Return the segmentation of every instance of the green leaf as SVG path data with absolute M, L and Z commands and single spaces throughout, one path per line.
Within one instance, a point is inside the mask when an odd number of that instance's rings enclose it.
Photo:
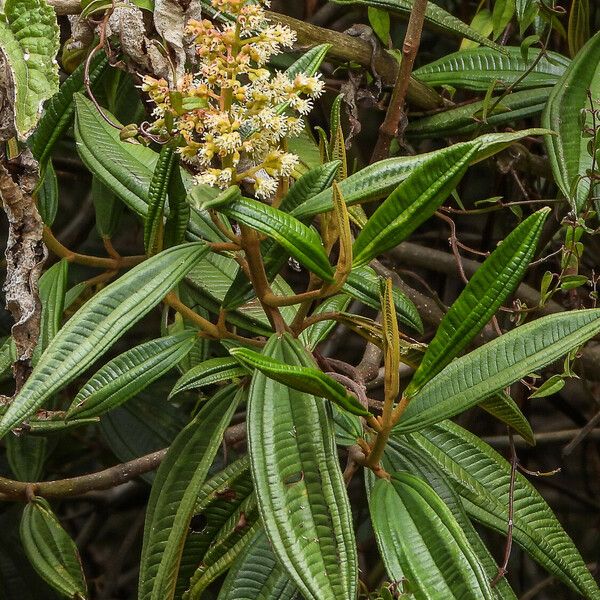
M 284 73 L 291 79 L 300 74 L 303 74 L 310 77 L 316 74 L 331 47 L 331 44 L 320 44 L 311 48 L 300 56 Z
M 58 210 L 59 196 L 57 176 L 51 161 L 47 165 L 42 177 L 41 182 L 37 191 L 37 198 L 38 210 L 45 225 L 51 227 L 55 219 Z
M 46 349 L 57 334 L 61 326 L 65 304 L 65 298 L 68 280 L 68 262 L 64 259 L 54 265 L 41 276 L 39 282 L 39 294 L 42 305 L 40 324 L 40 336 L 32 358 L 34 366 L 39 360 L 40 356 Z
M 530 395 L 530 398 L 540 398 L 549 396 L 554 394 L 560 391 L 565 385 L 565 381 L 562 375 L 553 375 L 540 386 L 534 393 Z
M 225 381 L 243 377 L 248 375 L 248 371 L 245 367 L 241 366 L 235 358 L 223 357 L 225 358 L 214 358 L 203 362 L 193 367 L 185 373 L 178 379 L 169 395 L 169 399 L 184 391 L 208 386 Z
M 396 428 L 398 431 L 407 432 L 416 430 L 460 413 L 555 360 L 586 342 L 600 331 L 600 310 L 591 309 L 549 315 L 519 327 L 495 339 L 452 362 L 421 388 L 413 398 Z
M 462 135 L 502 125 L 508 122 L 514 122 L 541 112 L 544 108 L 548 97 L 548 87 L 529 90 L 522 90 L 506 95 L 494 111 L 483 118 L 483 112 L 496 103 L 496 98 L 471 103 L 453 108 L 412 121 L 406 129 L 406 134 L 414 140 Z
M 20 436 L 11 436 L 6 439 L 6 457 L 11 470 L 19 481 L 30 482 L 35 481 L 39 481 L 44 471 L 44 467 L 48 452 L 48 440 L 44 437 L 37 437 L 25 434 Z
M 327 321 L 323 320 L 315 323 L 307 328 L 301 333 L 300 338 L 305 347 L 312 351 L 324 340 L 325 340 L 336 325 L 335 321 Z M 338 294 L 327 299 L 321 303 L 311 316 L 316 316 L 322 314 L 333 312 L 342 312 L 346 310 L 351 300 L 350 296 L 346 294 Z
M 315 231 L 288 214 L 258 201 L 245 198 L 242 198 L 227 205 L 222 210 L 227 216 L 272 238 L 303 265 L 322 279 L 328 282 L 333 281 L 333 271 L 321 242 L 319 235 Z
M 537 57 L 538 50 L 532 51 L 528 60 L 523 60 L 520 47 L 505 47 L 507 54 L 501 54 L 490 48 L 477 47 L 449 54 L 414 71 L 413 75 L 422 82 L 434 87 L 439 86 L 450 86 L 482 92 L 486 92 L 495 81 L 497 88 L 527 89 L 554 85 L 563 74 L 571 61 L 563 55 L 549 51 L 533 66 L 534 61 Z
M 261 528 L 255 495 L 251 494 L 227 520 L 215 537 L 191 579 L 189 589 L 184 594 L 181 600 L 199 600 L 202 596 L 208 585 L 229 568 L 233 562 L 252 541 L 256 532 Z
M 230 349 L 231 354 L 243 364 L 264 374 L 268 377 L 293 389 L 301 391 L 314 396 L 327 399 L 348 412 L 361 416 L 369 416 L 370 414 L 354 395 L 348 393 L 345 387 L 313 366 L 300 366 L 289 364 L 246 348 L 239 347 Z
M 34 129 L 40 117 L 43 102 L 57 92 L 59 87 L 57 55 L 60 47 L 59 38 L 59 30 L 54 9 L 44 0 L 6 0 L 3 9 L 6 20 L 0 21 L 0 51 L 5 59 L 10 81 L 5 90 L 13 113 L 15 130 L 20 140 L 26 140 Z
M 44 111 L 36 129 L 28 141 L 32 152 L 39 164 L 42 172 L 48 162 L 55 144 L 71 125 L 73 121 L 75 113 L 74 94 L 84 90 L 84 64 L 82 63 L 64 82 L 60 87 L 59 91 L 48 100 L 44 106 Z M 98 52 L 91 61 L 89 73 L 90 85 L 94 86 L 105 72 L 108 65 L 108 59 L 104 52 Z
M 397 472 L 392 474 L 390 481 L 383 479 L 378 480 L 373 487 L 370 500 L 371 518 L 378 544 L 388 574 L 392 581 L 408 580 L 412 594 L 419 600 L 436 600 L 440 598 L 456 598 L 477 600 L 492 599 L 493 595 L 487 575 L 464 533 L 450 510 L 430 486 L 421 479 L 407 472 Z
M 229 386 L 218 393 L 207 403 L 194 419 L 176 438 L 158 470 L 152 489 L 147 509 L 141 560 L 138 596 L 138 600 L 170 600 L 174 597 L 178 569 L 191 519 L 193 515 L 197 496 L 222 441 L 222 436 L 238 404 L 239 394 L 234 396 L 236 387 Z
M 66 418 L 87 418 L 101 415 L 124 403 L 174 367 L 194 346 L 197 337 L 192 330 L 181 334 L 150 341 L 135 347 L 114 358 L 100 369 L 81 389 L 68 409 Z
M 490 47 L 502 50 L 497 44 L 482 36 L 463 22 L 432 2 L 428 2 L 426 8 L 425 16 L 428 23 L 443 31 L 459 37 L 464 37 Z M 403 15 L 410 15 L 413 5 L 412 0 L 333 0 L 339 4 L 360 4 L 391 11 Z
M 406 397 L 411 397 L 428 381 L 437 374 L 469 345 L 471 341 L 484 327 L 507 298 L 513 293 L 526 271 L 534 255 L 542 228 L 551 209 L 545 208 L 532 215 L 511 232 L 494 252 L 489 256 L 475 273 L 442 320 L 418 368 L 404 393 Z
M 523 35 L 524 31 L 530 26 L 537 16 L 540 8 L 540 0 L 516 0 L 516 14 L 519 22 L 521 35 Z
M 445 421 L 408 436 L 410 445 L 419 448 L 435 461 L 451 481 L 462 497 L 466 509 L 470 516 L 488 527 L 505 534 L 507 530 L 511 465 L 489 446 L 474 435 L 449 421 Z M 547 504 L 527 479 L 517 472 L 515 483 L 513 524 L 513 539 L 518 544 L 550 573 L 574 589 L 585 598 L 591 600 L 599 597 L 600 591 L 574 544 L 565 532 Z
M 385 10 L 372 7 L 368 7 L 368 16 L 370 25 L 379 38 L 382 43 L 387 46 L 390 39 L 390 31 L 391 21 L 389 13 Z
M 317 194 L 331 186 L 333 182 L 340 165 L 339 161 L 333 161 L 317 167 L 311 170 L 300 178 L 291 188 L 282 201 L 279 209 L 284 212 L 290 212 Z M 273 239 L 268 239 L 261 242 L 261 252 L 268 278 L 270 282 L 282 268 L 288 259 L 287 253 Z M 245 274 L 240 270 L 223 301 L 224 308 L 231 309 L 239 306 L 254 297 L 254 289 Z
M 27 504 L 23 512 L 20 528 L 20 535 L 24 550 L 33 567 L 48 584 L 61 595 L 70 599 L 87 599 L 87 587 L 76 545 L 63 528 L 47 503 L 43 498 L 36 497 Z
M 417 168 L 441 151 L 437 150 L 429 153 L 412 156 L 403 156 L 380 161 L 357 172 L 339 183 L 341 193 L 348 206 L 380 199 L 388 195 Z M 469 146 L 476 141 L 481 145 L 478 152 L 473 158 L 473 162 L 477 162 L 491 156 L 516 142 L 524 137 L 549 133 L 548 130 L 536 129 L 531 129 L 516 132 L 484 134 L 471 142 L 456 144 L 456 146 Z M 303 221 L 323 212 L 331 211 L 333 207 L 332 200 L 332 189 L 329 188 L 308 199 L 291 212 L 295 217 Z
M 261 529 L 256 534 L 243 553 L 238 558 L 230 570 L 219 593 L 218 600 L 293 600 L 296 594 L 296 589 L 274 556 L 268 538 Z
M 134 213 L 144 218 L 148 212 L 149 190 L 153 172 L 158 160 L 159 154 L 148 147 L 142 145 L 122 142 L 119 137 L 119 131 L 106 122 L 92 102 L 77 92 L 74 96 L 76 108 L 76 116 L 74 129 L 78 154 L 86 166 L 99 180 L 116 194 Z M 211 241 L 222 241 L 222 236 L 212 222 L 207 212 L 192 210 L 187 234 L 191 240 L 204 239 Z M 105 109 L 102 110 L 114 123 L 119 121 Z M 180 172 L 191 188 L 191 177 Z
M 379 311 L 380 307 L 380 278 L 371 267 L 365 266 L 362 266 L 353 268 L 342 290 L 347 293 L 364 304 Z M 417 309 L 410 299 L 395 286 L 392 293 L 398 321 L 410 326 L 418 332 L 423 334 L 423 325 Z
M 377 209 L 358 236 L 353 246 L 354 266 L 362 266 L 378 255 L 395 246 L 405 239 L 418 227 L 429 218 L 453 191 L 464 174 L 479 147 L 477 142 L 464 145 L 452 146 L 439 152 L 415 169 Z
M 96 228 L 101 238 L 112 238 L 118 227 L 123 210 L 123 205 L 112 191 L 97 178 L 93 176 L 91 192 L 95 210 L 96 220 Z
M 450 510 L 459 526 L 464 533 L 486 573 L 488 580 L 492 582 L 498 571 L 498 565 L 481 539 L 471 522 L 465 510 L 460 496 L 453 487 L 451 481 L 437 463 L 408 440 L 397 436 L 390 439 L 383 457 L 383 466 L 388 472 L 399 471 L 407 471 L 427 482 Z M 517 600 L 505 578 L 502 578 L 493 589 L 494 598 L 501 600 Z M 368 493 L 376 479 L 372 472 L 365 472 Z
M 327 405 L 311 395 L 293 390 L 257 371 L 253 376 L 248 405 L 248 439 L 253 478 L 264 527 L 275 554 L 306 600 L 335 600 L 355 597 L 357 593 L 357 568 L 356 549 L 350 507 L 336 453 L 331 422 Z M 312 367 L 312 360 L 298 342 L 285 335 L 272 337 L 265 346 L 264 355 L 290 365 Z
M 568 43 L 571 56 L 575 56 L 588 40 L 590 36 L 590 5 L 589 0 L 573 0 L 570 9 L 568 27 Z
M 502 33 L 513 18 L 515 11 L 515 0 L 495 0 L 492 14 L 493 30 L 493 37 L 498 38 Z
M 177 168 L 177 156 L 173 148 L 167 145 L 163 145 L 160 152 L 158 160 L 154 170 L 148 193 L 148 211 L 145 219 L 144 234 L 144 244 L 146 253 L 151 254 L 155 253 L 162 243 L 163 227 L 163 218 L 164 210 L 168 189 L 174 167 Z
M 188 421 L 188 415 L 172 404 L 165 401 L 167 390 L 162 395 L 156 383 L 152 391 L 145 391 L 125 404 L 105 414 L 100 421 L 100 430 L 107 445 L 121 463 L 140 457 L 169 446 Z M 151 484 L 155 476 L 154 471 L 141 476 L 146 481 Z
M 497 419 L 505 423 L 515 431 L 530 445 L 535 445 L 535 438 L 530 425 L 526 418 L 510 395 L 502 391 L 485 400 L 479 404 L 481 408 Z
M 167 250 L 140 264 L 92 297 L 65 325 L 47 348 L 30 376 L 0 421 L 0 438 L 34 413 L 51 395 L 71 381 L 102 356 L 115 341 L 154 307 L 207 252 L 207 247 L 200 243 L 191 243 Z
M 235 260 L 229 257 L 211 253 L 193 269 L 188 274 L 186 281 L 195 294 L 199 304 L 215 314 L 219 314 L 225 295 L 231 287 L 239 268 Z M 232 324 L 261 335 L 269 336 L 272 332 L 271 326 L 260 304 L 255 300 L 227 314 L 227 320 Z M 290 295 L 294 293 L 282 277 L 276 277 L 273 281 L 271 286 L 274 292 L 279 295 Z M 296 313 L 296 307 L 282 307 L 281 311 L 285 321 L 290 324 Z
M 588 138 L 582 135 L 582 111 L 591 108 L 588 94 L 597 99 L 600 95 L 600 32 L 597 32 L 578 53 L 564 74 L 551 91 L 542 118 L 542 125 L 558 133 L 558 136 L 545 136 L 546 147 L 556 183 L 565 197 L 570 201 L 573 208 L 579 212 L 585 206 L 590 190 L 590 181 L 584 177 L 592 167 L 593 160 L 588 151 Z M 593 119 L 591 112 L 586 112 L 584 121 L 587 128 L 592 127 Z
M 179 599 L 189 587 L 191 577 L 202 562 L 213 541 L 221 536 L 221 532 L 233 516 L 237 515 L 238 522 L 241 516 L 240 508 L 253 493 L 248 456 L 243 457 L 228 465 L 222 470 L 217 473 L 203 485 L 199 493 L 185 544 L 179 571 L 175 597 Z

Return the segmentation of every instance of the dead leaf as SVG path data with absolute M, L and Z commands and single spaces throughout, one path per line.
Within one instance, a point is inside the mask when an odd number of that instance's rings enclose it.
M 127 65 L 130 71 L 136 73 L 148 73 L 158 77 L 163 77 L 172 83 L 172 73 L 168 60 L 147 35 L 142 11 L 137 7 L 125 5 L 116 7 L 108 20 L 107 35 L 118 37 L 122 54 L 128 58 Z
M 48 253 L 42 241 L 43 225 L 32 195 L 37 181 L 38 166 L 28 149 L 9 164 L 16 181 L 4 164 L 0 164 L 0 195 L 9 223 L 8 241 L 5 253 L 7 265 L 6 281 L 3 288 L 6 296 L 6 306 L 15 321 L 11 331 L 17 350 L 17 357 L 13 367 L 16 384 L 16 392 L 20 389 L 30 373 L 31 365 L 30 361 L 39 336 L 40 326 L 41 305 L 38 293 L 38 281 Z
M 173 61 L 177 78 L 181 77 L 185 70 L 186 54 L 186 50 L 194 45 L 185 43 L 184 38 L 185 26 L 190 19 L 195 19 L 197 20 L 201 18 L 201 4 L 199 0 L 156 0 L 153 16 L 155 27 L 158 33 L 162 36 L 169 47 L 174 52 L 175 56 Z

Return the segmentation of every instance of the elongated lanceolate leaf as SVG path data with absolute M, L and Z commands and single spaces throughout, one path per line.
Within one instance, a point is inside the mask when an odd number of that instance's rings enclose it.
M 15 130 L 19 138 L 23 140 L 27 139 L 37 123 L 40 116 L 43 102 L 57 92 L 59 87 L 57 55 L 60 47 L 58 26 L 53 8 L 44 0 L 6 0 L 3 7 L 5 20 L 0 21 L 0 52 L 5 60 L 10 81 L 5 90 L 7 105 L 3 108 L 13 112 Z
M 203 387 L 215 384 L 226 380 L 230 380 L 248 375 L 248 370 L 244 367 L 234 358 L 225 357 L 223 358 L 213 358 L 193 367 L 178 379 L 173 388 L 168 398 L 171 398 L 177 394 L 184 391 Z
M 482 131 L 511 122 L 515 122 L 539 113 L 543 110 L 548 98 L 548 88 L 538 88 L 518 91 L 507 95 L 499 102 L 497 107 L 483 119 L 483 114 L 486 109 L 491 109 L 497 101 L 495 97 L 485 100 L 470 103 L 443 111 L 412 121 L 406 129 L 406 134 L 416 140 L 429 138 L 448 137 L 458 135 L 464 135 L 474 132 Z
M 426 21 L 440 29 L 453 35 L 466 38 L 496 49 L 502 51 L 501 47 L 479 33 L 460 20 L 449 13 L 433 2 L 428 2 L 425 13 Z M 360 4 L 369 6 L 406 15 L 410 15 L 413 5 L 413 0 L 333 0 L 337 3 L 342 4 Z
M 357 557 L 350 507 L 336 453 L 330 414 L 324 401 L 308 394 L 291 389 L 259 372 L 255 372 L 249 394 L 248 417 L 248 440 L 253 479 L 264 526 L 275 555 L 306 600 L 337 600 L 343 598 L 355 598 L 357 593 Z M 264 355 L 291 365 L 313 367 L 312 361 L 297 341 L 287 335 L 271 337 L 264 349 Z
M 219 593 L 218 600 L 293 600 L 297 590 L 288 577 L 274 556 L 267 537 L 261 529 L 256 534 L 243 553 L 236 561 L 230 570 Z
M 556 182 L 562 192 L 576 210 L 580 211 L 587 201 L 590 190 L 590 180 L 584 177 L 592 166 L 592 158 L 588 152 L 588 145 L 590 138 L 583 135 L 583 127 L 592 127 L 593 117 L 589 111 L 585 113 L 585 126 L 582 122 L 582 110 L 591 108 L 588 94 L 597 101 L 600 96 L 600 32 L 597 32 L 577 54 L 564 74 L 552 90 L 542 117 L 543 126 L 556 132 L 558 136 L 545 136 L 546 146 Z
M 147 510 L 142 551 L 138 593 L 138 600 L 170 600 L 174 597 L 178 570 L 188 529 L 194 512 L 197 496 L 222 441 L 222 436 L 233 415 L 239 399 L 234 386 L 228 386 L 215 395 L 204 407 L 193 420 L 175 439 L 158 471 L 153 484 Z
M 21 541 L 26 554 L 33 567 L 44 580 L 56 591 L 62 596 L 74 600 L 84 600 L 87 596 L 87 588 L 77 548 L 73 541 L 62 527 L 46 500 L 37 497 L 28 503 L 23 512 L 20 528 Z
M 482 401 L 529 374 L 553 362 L 573 349 L 578 347 L 600 332 L 600 309 L 589 309 L 549 315 L 519 327 L 489 342 L 483 346 L 453 361 L 423 387 L 413 398 L 396 429 L 403 432 L 413 431 L 455 415 Z
M 147 254 L 153 254 L 159 242 L 158 235 L 164 235 L 163 226 L 163 215 L 169 186 L 173 170 L 178 166 L 177 156 L 173 148 L 165 145 L 161 149 L 158 161 L 154 170 L 148 193 L 148 211 L 145 219 L 144 234 L 144 244 Z
M 64 82 L 57 93 L 50 98 L 44 105 L 44 111 L 36 129 L 28 141 L 33 154 L 40 165 L 40 169 L 44 170 L 55 144 L 73 122 L 75 112 L 74 93 L 83 91 L 84 87 L 83 78 L 85 65 L 81 64 Z M 105 72 L 108 65 L 108 59 L 103 52 L 99 52 L 91 61 L 89 73 L 90 85 L 93 86 Z
M 183 552 L 179 572 L 175 597 L 180 598 L 189 589 L 191 577 L 197 570 L 213 541 L 222 537 L 221 532 L 229 520 L 235 515 L 240 519 L 242 506 L 253 493 L 253 488 L 250 471 L 249 460 L 247 454 L 241 458 L 225 467 L 204 483 L 198 494 L 197 500 Z
M 497 89 L 511 86 L 515 89 L 535 88 L 554 85 L 570 63 L 569 59 L 558 53 L 549 52 L 539 60 L 533 69 L 531 68 L 539 53 L 538 49 L 530 49 L 528 59 L 524 61 L 520 47 L 505 47 L 506 54 L 501 54 L 491 48 L 476 47 L 449 54 L 414 71 L 413 76 L 432 87 L 445 85 L 477 91 L 486 92 L 495 81 Z
M 284 247 L 287 252 L 319 277 L 329 282 L 333 280 L 333 271 L 319 237 L 317 233 L 290 215 L 261 202 L 245 198 L 242 198 L 229 204 L 222 211 L 229 217 L 270 237 Z
M 257 370 L 271 378 L 292 388 L 319 397 L 325 398 L 347 411 L 360 416 L 369 416 L 369 412 L 358 400 L 355 396 L 349 394 L 345 387 L 316 368 L 287 364 L 269 356 L 261 354 L 246 348 L 239 347 L 230 349 L 231 354 L 244 365 Z
M 339 167 L 339 161 L 333 161 L 312 169 L 297 181 L 283 199 L 279 208 L 282 212 L 290 212 L 301 205 L 306 201 L 331 186 Z M 267 276 L 270 282 L 282 268 L 288 259 L 288 253 L 278 244 L 274 240 L 269 238 L 261 242 L 261 251 Z M 223 301 L 223 307 L 229 309 L 237 307 L 254 297 L 254 289 L 241 268 Z
M 412 156 L 403 156 L 384 160 L 364 168 L 339 183 L 341 192 L 348 206 L 380 199 L 388 195 L 418 167 L 441 151 L 437 150 L 428 153 Z M 480 148 L 473 158 L 473 162 L 477 162 L 491 156 L 526 136 L 548 134 L 549 130 L 537 129 L 530 129 L 516 132 L 502 133 L 489 133 L 478 137 L 472 141 L 480 143 Z M 309 199 L 295 209 L 292 213 L 295 217 L 302 221 L 320 213 L 332 210 L 332 189 L 330 188 Z
M 480 403 L 478 406 L 497 419 L 508 425 L 524 439 L 530 445 L 535 445 L 535 438 L 531 426 L 524 415 L 510 395 L 503 391 L 501 391 Z
M 383 479 L 378 480 L 371 491 L 370 504 L 371 517 L 379 548 L 385 563 L 387 572 L 392 581 L 408 580 L 411 592 L 417 600 L 437 600 L 441 598 L 456 598 L 476 600 L 490 600 L 493 595 L 487 575 L 464 533 L 449 509 L 430 486 L 421 479 L 407 472 L 397 472 L 392 474 L 390 481 Z
M 492 581 L 498 573 L 498 565 L 475 529 L 465 510 L 460 496 L 453 486 L 451 481 L 437 463 L 419 448 L 411 445 L 410 440 L 401 438 L 397 436 L 389 440 L 385 450 L 382 464 L 389 473 L 396 471 L 406 471 L 422 479 L 430 486 L 449 509 L 473 549 L 486 573 L 488 581 Z M 502 578 L 492 590 L 494 598 L 498 600 L 517 600 L 505 577 Z M 376 480 L 372 472 L 366 472 L 367 495 L 370 501 L 369 493 Z
M 71 381 L 102 356 L 114 342 L 146 314 L 164 297 L 207 252 L 207 247 L 200 243 L 191 243 L 167 250 L 144 262 L 103 289 L 79 309 L 54 338 L 44 353 L 30 376 L 0 421 L 0 438 L 34 413 L 51 395 Z
M 159 154 L 151 149 L 140 144 L 125 143 L 119 139 L 119 131 L 106 122 L 104 118 L 100 115 L 92 102 L 79 93 L 75 93 L 74 98 L 76 109 L 76 115 L 74 128 L 77 150 L 86 167 L 106 186 L 114 193 L 135 213 L 144 218 L 148 211 L 149 191 L 154 169 L 158 160 Z M 223 241 L 222 236 L 211 220 L 207 212 L 192 210 L 187 230 L 188 238 L 192 240 L 205 239 L 212 241 Z M 105 109 L 105 113 L 114 123 L 119 121 Z M 190 177 L 180 170 L 180 174 L 189 182 Z M 208 188 L 204 193 L 215 193 L 212 188 Z
M 505 534 L 507 530 L 511 465 L 488 445 L 472 434 L 449 420 L 408 435 L 410 445 L 419 448 L 435 461 L 449 478 L 462 497 L 464 505 L 470 516 L 488 527 Z M 574 589 L 588 600 L 596 600 L 600 595 L 600 590 L 586 566 L 577 549 L 541 496 L 523 475 L 517 471 L 513 507 L 513 540 L 549 572 Z
M 354 267 L 351 271 L 342 290 L 347 293 L 364 304 L 378 310 L 380 309 L 380 301 L 379 292 L 380 278 L 371 267 L 366 266 Z M 395 286 L 392 293 L 398 321 L 410 326 L 419 333 L 423 333 L 423 325 L 417 309 L 411 300 Z
M 113 359 L 99 370 L 85 385 L 79 392 L 67 412 L 67 418 L 87 418 L 100 415 L 122 404 L 150 385 L 154 381 L 176 366 L 193 347 L 196 341 L 196 335 L 192 330 L 185 333 L 150 341 L 129 350 Z
M 240 505 L 226 521 L 211 543 L 190 581 L 190 587 L 183 595 L 182 600 L 200 600 L 209 584 L 229 568 L 233 562 L 251 542 L 255 534 L 261 527 L 255 494 L 251 494 Z
M 397 245 L 431 216 L 455 188 L 464 174 L 479 147 L 477 141 L 469 144 L 450 147 L 437 153 L 410 174 L 374 213 L 358 236 L 353 246 L 354 266 L 360 266 L 366 264 L 377 255 Z
M 468 346 L 472 339 L 479 333 L 501 305 L 512 293 L 522 278 L 535 252 L 543 225 L 550 211 L 547 207 L 532 215 L 517 227 L 484 262 L 476 272 L 442 320 L 417 370 L 405 391 L 405 396 L 409 397 L 415 394 L 425 383 L 438 373 Z

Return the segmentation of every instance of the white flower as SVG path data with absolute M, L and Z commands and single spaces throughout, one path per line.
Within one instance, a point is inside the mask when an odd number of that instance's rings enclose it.
M 271 198 L 276 193 L 278 186 L 277 180 L 270 176 L 263 170 L 260 170 L 255 176 L 255 194 L 257 198 L 266 200 Z

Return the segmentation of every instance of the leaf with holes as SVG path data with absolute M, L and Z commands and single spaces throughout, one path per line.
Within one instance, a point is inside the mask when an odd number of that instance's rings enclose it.
M 147 508 L 139 579 L 138 600 L 172 600 L 175 593 L 177 575 L 186 537 L 194 511 L 197 496 L 222 441 L 223 434 L 231 419 L 240 398 L 234 386 L 228 386 L 215 395 L 177 437 L 172 444 L 156 475 Z
M 357 567 L 356 548 L 350 507 L 335 448 L 331 419 L 326 403 L 308 394 L 291 389 L 259 372 L 255 372 L 249 394 L 248 417 L 248 443 L 255 489 L 264 526 L 276 556 L 306 600 L 336 600 L 340 598 L 354 598 L 357 593 Z M 270 337 L 263 354 L 284 363 L 301 367 L 313 367 L 312 360 L 301 345 L 288 335 Z

